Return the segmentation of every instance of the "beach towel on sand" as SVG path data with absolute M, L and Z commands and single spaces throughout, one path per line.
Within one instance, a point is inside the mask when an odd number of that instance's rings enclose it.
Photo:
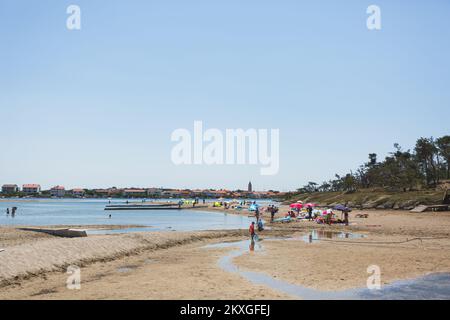
M 291 218 L 290 215 L 289 217 L 281 218 L 279 218 L 272 221 L 274 222 L 290 222 Z

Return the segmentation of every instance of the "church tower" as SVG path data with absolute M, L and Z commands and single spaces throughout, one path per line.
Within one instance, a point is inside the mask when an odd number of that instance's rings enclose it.
M 252 192 L 253 191 L 252 186 L 251 180 L 248 185 L 248 192 Z

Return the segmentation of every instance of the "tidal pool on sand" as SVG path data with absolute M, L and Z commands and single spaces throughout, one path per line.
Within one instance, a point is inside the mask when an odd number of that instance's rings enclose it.
M 265 286 L 301 299 L 311 300 L 324 299 L 381 300 L 436 299 L 450 299 L 450 273 L 438 273 L 426 275 L 415 279 L 395 281 L 389 284 L 383 286 L 379 289 L 357 288 L 353 289 L 336 291 L 325 291 L 313 289 L 290 283 L 286 281 L 273 278 L 265 273 L 241 270 L 238 266 L 233 263 L 233 259 L 242 255 L 249 251 L 261 252 L 264 251 L 264 245 L 261 241 L 253 243 L 249 240 L 234 242 L 226 242 L 205 246 L 204 249 L 225 248 L 232 248 L 234 249 L 219 259 L 218 263 L 219 267 L 225 271 L 238 274 L 252 283 Z M 276 238 L 264 240 L 267 241 L 305 241 L 298 238 L 296 239 Z M 306 234 L 305 237 L 310 237 L 310 234 Z M 348 234 L 347 238 L 352 238 Z

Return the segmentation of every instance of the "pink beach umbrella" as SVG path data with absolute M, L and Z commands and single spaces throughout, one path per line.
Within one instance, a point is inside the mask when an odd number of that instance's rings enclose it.
M 290 208 L 301 209 L 303 208 L 303 204 L 299 203 L 294 203 L 290 205 Z
M 308 203 L 304 206 L 309 207 L 314 207 L 317 205 L 313 203 Z

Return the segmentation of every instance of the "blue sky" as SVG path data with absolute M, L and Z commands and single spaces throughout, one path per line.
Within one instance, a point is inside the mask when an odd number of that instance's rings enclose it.
M 319 182 L 356 168 L 373 151 L 384 157 L 396 141 L 406 148 L 412 148 L 417 137 L 449 135 L 450 103 L 450 3 L 444 0 L 426 1 L 290 1 L 238 0 L 218 1 L 137 1 L 49 1 L 0 0 L 0 105 L 1 133 L 0 183 L 39 183 L 45 187 L 62 184 L 67 187 L 150 186 L 205 188 L 244 188 L 251 179 L 256 189 L 294 189 L 309 181 Z M 274 176 L 259 176 L 259 166 L 175 166 L 170 159 L 172 131 L 178 128 L 192 129 L 194 120 L 202 120 L 206 128 L 280 128 L 280 172 Z M 82 13 L 82 30 L 69 32 L 66 27 L 66 8 L 71 4 L 80 5 Z M 366 29 L 366 7 L 375 3 L 381 8 L 382 28 L 379 32 Z

